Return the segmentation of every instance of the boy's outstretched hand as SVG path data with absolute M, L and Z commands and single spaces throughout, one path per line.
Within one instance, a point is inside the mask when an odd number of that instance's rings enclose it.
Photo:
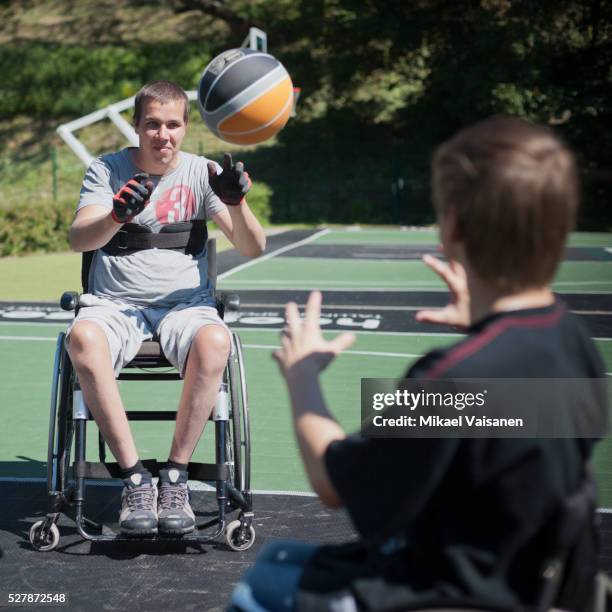
M 451 294 L 451 301 L 444 308 L 420 310 L 416 315 L 416 320 L 422 322 L 448 325 L 464 329 L 470 326 L 471 322 L 470 309 L 470 298 L 465 270 L 461 264 L 452 260 L 447 263 L 431 255 L 423 255 L 423 261 L 426 266 L 433 270 L 447 285 Z
M 291 302 L 286 305 L 286 325 L 283 331 L 281 340 L 282 348 L 273 353 L 273 357 L 278 363 L 284 377 L 288 379 L 303 375 L 318 375 L 338 355 L 350 346 L 355 341 L 355 335 L 351 333 L 343 333 L 328 341 L 323 338 L 319 324 L 321 310 L 322 296 L 320 291 L 313 291 L 309 296 L 303 321 L 300 316 L 297 304 Z

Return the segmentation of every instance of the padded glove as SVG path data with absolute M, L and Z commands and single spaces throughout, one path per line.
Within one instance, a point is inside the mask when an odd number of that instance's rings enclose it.
M 231 154 L 225 153 L 222 166 L 223 170 L 221 174 L 217 174 L 216 165 L 211 162 L 208 163 L 209 177 L 209 184 L 216 195 L 227 205 L 235 206 L 240 204 L 242 200 L 251 187 L 252 183 L 247 172 L 244 169 L 244 165 L 241 161 L 233 165 Z
M 134 177 L 127 182 L 117 193 L 113 198 L 113 210 L 111 214 L 115 222 L 122 224 L 130 221 L 143 210 L 148 203 L 153 189 L 153 183 L 147 173 L 137 173 Z

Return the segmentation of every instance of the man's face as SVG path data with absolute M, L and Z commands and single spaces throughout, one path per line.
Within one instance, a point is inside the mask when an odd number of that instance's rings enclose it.
M 169 168 L 174 168 L 178 163 L 178 157 L 186 130 L 186 125 L 184 119 L 184 101 L 178 100 L 163 104 L 155 100 L 150 100 L 145 103 L 138 124 L 134 127 L 140 139 L 139 157 L 144 169 L 158 173 L 162 173 Z

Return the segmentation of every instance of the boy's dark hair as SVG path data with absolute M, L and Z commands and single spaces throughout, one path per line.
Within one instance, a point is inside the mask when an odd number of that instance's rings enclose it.
M 150 100 L 155 100 L 163 104 L 181 100 L 184 102 L 184 113 L 183 118 L 185 123 L 188 123 L 189 111 L 189 100 L 184 90 L 179 86 L 173 82 L 160 80 L 149 83 L 142 87 L 135 97 L 134 106 L 133 121 L 134 125 L 138 125 L 145 103 Z
M 503 290 L 515 290 L 543 286 L 551 282 L 561 257 L 568 232 L 573 228 L 579 197 L 579 184 L 574 156 L 567 146 L 548 128 L 532 124 L 522 119 L 509 117 L 493 117 L 464 129 L 437 149 L 432 163 L 434 204 L 438 215 L 443 217 L 451 207 L 455 210 L 459 237 L 463 241 L 470 264 L 479 277 Z

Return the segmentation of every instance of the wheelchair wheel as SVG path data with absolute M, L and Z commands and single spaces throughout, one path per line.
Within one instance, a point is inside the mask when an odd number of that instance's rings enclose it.
M 72 443 L 74 435 L 74 425 L 72 409 L 73 408 L 74 370 L 66 349 L 64 349 L 62 367 L 60 389 L 60 403 L 58 409 L 58 464 L 59 468 L 58 475 L 58 490 L 65 491 L 68 483 L 70 466 Z
M 59 529 L 55 523 L 45 526 L 46 520 L 40 520 L 35 523 L 32 526 L 29 533 L 29 539 L 32 546 L 36 551 L 47 552 L 55 549 L 59 542 L 60 536 Z
M 47 463 L 48 467 L 47 479 L 49 492 L 64 492 L 67 484 L 73 435 L 72 404 L 73 380 L 73 368 L 64 344 L 66 334 L 62 333 L 58 337 L 54 370 L 50 413 Z
M 64 492 L 67 484 L 73 433 L 72 408 L 73 373 L 72 364 L 64 345 L 66 334 L 62 333 L 58 335 L 53 372 L 53 381 L 51 395 L 51 405 L 49 417 L 49 435 L 47 451 L 47 484 L 49 492 Z
M 231 476 L 234 487 L 241 492 L 250 491 L 250 431 L 248 415 L 248 399 L 241 343 L 239 338 L 236 334 L 232 334 L 233 348 L 228 370 L 228 385 L 230 394 L 231 424 L 227 445 L 227 454 L 233 461 L 233 472 Z
M 255 531 L 252 525 L 244 526 L 240 520 L 234 520 L 227 525 L 225 534 L 226 542 L 231 549 L 235 551 L 245 551 L 252 547 L 255 541 Z

